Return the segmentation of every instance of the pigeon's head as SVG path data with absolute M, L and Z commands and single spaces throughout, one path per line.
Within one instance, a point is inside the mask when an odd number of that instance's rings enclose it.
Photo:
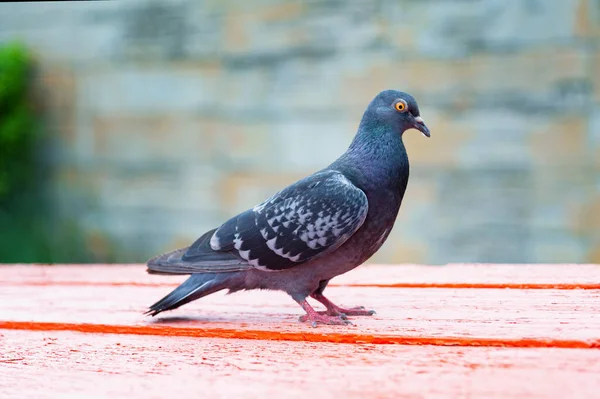
M 412 128 L 419 130 L 425 137 L 430 137 L 430 132 L 420 115 L 418 104 L 414 98 L 409 94 L 404 92 L 393 90 L 386 90 L 378 94 L 373 100 L 366 111 L 369 117 L 374 119 L 391 127 L 396 131 L 401 134 L 405 131 Z

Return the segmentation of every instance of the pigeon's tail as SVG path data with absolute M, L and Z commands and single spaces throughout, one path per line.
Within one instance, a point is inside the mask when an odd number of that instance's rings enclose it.
M 240 272 L 233 272 L 229 273 L 212 273 L 192 274 L 187 280 L 166 296 L 151 306 L 145 314 L 154 316 L 161 312 L 174 309 L 195 300 L 224 289 L 235 290 L 241 279 L 243 277 Z

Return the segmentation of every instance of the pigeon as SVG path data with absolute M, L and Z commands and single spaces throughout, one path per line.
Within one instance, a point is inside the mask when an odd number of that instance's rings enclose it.
M 359 266 L 376 253 L 388 237 L 397 217 L 409 178 L 409 161 L 402 137 L 404 132 L 414 128 L 429 138 L 431 133 L 421 117 L 417 102 L 409 93 L 393 90 L 384 90 L 371 101 L 363 115 L 354 138 L 344 154 L 328 166 L 284 188 L 261 203 L 231 218 L 218 227 L 207 231 L 189 246 L 156 256 L 147 262 L 147 272 L 151 274 L 186 275 L 191 276 L 165 297 L 149 307 L 146 313 L 153 316 L 222 290 L 233 292 L 258 289 L 284 291 L 307 312 L 299 320 L 309 323 L 316 328 L 317 324 L 340 325 L 351 324 L 347 316 L 366 316 L 376 313 L 361 306 L 345 308 L 336 305 L 323 295 L 330 280 Z M 310 297 L 324 305 L 326 311 L 317 311 L 306 301 Z

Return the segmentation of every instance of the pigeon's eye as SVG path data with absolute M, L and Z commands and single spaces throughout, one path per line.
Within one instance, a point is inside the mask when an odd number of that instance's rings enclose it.
M 396 102 L 394 106 L 397 111 L 400 112 L 404 112 L 406 111 L 408 107 L 406 102 L 403 100 L 398 100 L 400 101 Z

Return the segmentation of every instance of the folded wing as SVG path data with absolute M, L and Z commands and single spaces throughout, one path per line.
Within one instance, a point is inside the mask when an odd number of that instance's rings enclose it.
M 209 261 L 216 262 L 222 257 L 227 266 L 223 265 L 226 269 L 241 268 L 240 259 L 246 265 L 263 270 L 274 271 L 287 269 L 330 253 L 341 245 L 360 228 L 366 217 L 368 209 L 368 202 L 365 193 L 355 186 L 342 174 L 336 171 L 324 171 L 308 177 L 286 188 L 252 209 L 246 211 L 229 220 L 217 229 L 212 235 L 206 234 L 189 247 L 181 257 L 182 262 L 192 265 L 197 263 L 198 267 Z

